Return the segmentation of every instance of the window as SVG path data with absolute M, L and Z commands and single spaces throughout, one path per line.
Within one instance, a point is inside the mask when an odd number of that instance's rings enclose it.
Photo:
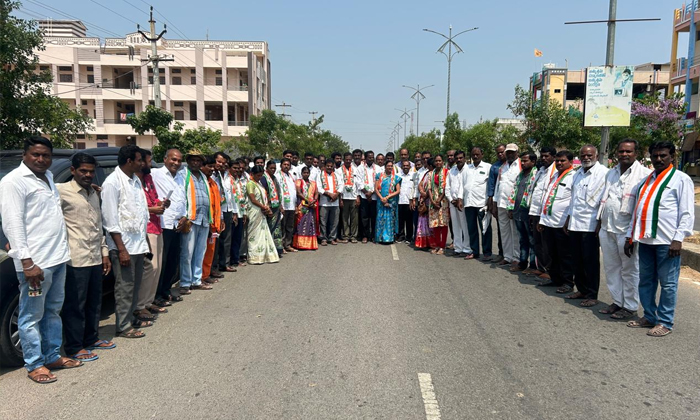
M 87 100 L 81 100 L 81 105 L 86 106 L 88 104 Z
M 174 106 L 178 107 L 182 107 L 184 106 L 184 102 L 180 101 L 175 101 L 174 104 Z
M 108 143 L 106 142 L 97 142 L 97 147 L 100 148 L 105 147 L 109 147 Z
M 92 66 L 87 66 L 87 70 L 88 72 L 92 72 L 94 71 L 94 67 Z
M 73 75 L 71 74 L 60 74 L 59 77 L 59 82 L 68 83 L 74 82 L 73 81 Z
M 216 70 L 215 69 L 215 74 L 220 75 L 222 74 L 222 70 L 220 69 Z
M 174 112 L 174 116 L 175 120 L 184 120 L 184 111 L 180 110 Z
M 222 86 L 222 77 L 216 77 L 215 84 L 218 86 Z
M 85 139 L 85 135 L 83 134 L 77 134 L 76 137 L 78 139 Z
M 191 79 L 191 83 L 192 85 L 196 85 L 197 83 L 196 76 L 192 76 Z
M 561 93 L 561 89 L 556 89 L 555 88 L 554 93 Z
M 190 69 L 190 73 L 193 74 L 197 73 L 196 72 L 196 69 Z
M 692 83 L 691 88 L 691 94 L 694 95 L 698 94 L 699 90 L 699 84 L 697 83 Z
M 108 135 L 98 135 L 96 136 L 97 140 L 108 140 Z M 106 147 L 105 145 L 104 147 Z
M 84 142 L 76 142 L 75 145 L 75 149 L 86 149 L 86 143 Z
M 161 85 L 165 85 L 166 84 L 166 80 L 165 76 L 160 76 L 159 79 L 159 81 Z
M 117 101 L 116 105 L 118 108 L 122 108 L 122 103 L 118 102 Z
M 149 84 L 153 84 L 153 77 L 151 76 L 148 77 L 148 82 Z
M 50 70 L 49 66 L 47 65 L 42 65 L 38 67 L 41 72 L 45 72 Z
M 59 66 L 58 69 L 60 71 L 66 71 L 71 72 L 72 70 L 72 66 Z
M 181 73 L 181 69 L 177 68 L 173 68 L 172 71 L 173 74 L 179 74 Z
M 88 75 L 87 76 L 87 82 L 91 84 L 94 84 L 94 75 L 90 75 L 92 74 Z
M 151 74 L 153 73 L 153 68 L 149 67 L 148 69 L 148 73 Z
M 172 80 L 172 85 L 181 85 L 181 77 L 173 77 Z

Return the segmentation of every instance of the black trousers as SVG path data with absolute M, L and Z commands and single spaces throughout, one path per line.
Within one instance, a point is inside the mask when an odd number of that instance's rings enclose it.
M 498 255 L 502 257 L 503 255 L 504 257 L 502 242 L 500 229 L 500 225 L 498 217 L 494 217 L 497 227 L 497 237 Z
M 361 236 L 369 241 L 373 241 L 375 236 L 376 211 L 376 207 L 377 203 L 375 200 L 361 199 L 360 212 L 360 216 L 362 228 L 361 231 Z
M 232 236 L 231 234 L 233 226 L 232 220 L 233 216 L 233 212 L 223 212 L 225 228 L 221 233 L 217 241 L 215 258 L 213 266 L 214 270 L 218 266 L 219 270 L 223 271 L 230 262 L 230 251 Z
M 239 265 L 240 261 L 241 250 L 243 243 L 244 234 L 246 227 L 243 218 L 239 218 L 238 224 L 237 224 L 232 231 L 232 240 L 230 250 L 230 265 L 235 266 Z
M 64 348 L 67 355 L 71 356 L 92 345 L 99 340 L 98 333 L 102 296 L 102 264 L 94 266 L 86 267 L 76 267 L 66 266 L 65 295 L 64 304 L 61 313 L 64 335 Z
M 600 247 L 598 238 L 594 232 L 581 232 L 569 231 L 569 235 L 571 246 L 571 252 L 573 257 L 575 274 L 574 279 L 577 290 L 584 295 L 584 299 L 597 299 L 600 282 Z
M 416 209 L 412 211 L 412 223 L 413 230 L 412 230 L 414 234 L 412 236 L 410 241 L 415 242 L 415 233 L 417 230 L 418 218 L 419 216 L 417 208 Z
M 179 274 L 180 258 L 180 234 L 173 229 L 163 229 L 162 238 L 163 236 L 163 250 L 161 270 L 156 295 L 156 299 L 167 299 L 171 294 L 170 290 L 176 281 Z
M 399 231 L 397 236 L 399 240 L 413 241 L 413 213 L 410 209 L 410 204 L 399 204 L 398 207 Z
M 572 257 L 572 253 L 570 237 L 564 233 L 563 228 L 558 228 L 544 227 L 543 235 L 550 253 L 551 261 L 551 269 L 549 273 L 552 282 L 559 286 L 566 285 L 573 287 L 574 283 L 574 267 Z
M 295 226 L 295 210 L 284 210 L 282 223 L 283 237 L 283 248 L 288 248 L 292 246 Z
M 491 223 L 485 232 L 482 227 L 483 225 L 483 220 L 487 215 L 486 211 L 479 207 L 465 207 L 464 212 L 466 219 L 469 236 L 470 247 L 475 257 L 480 257 L 479 232 L 481 232 L 481 239 L 483 247 L 483 254 L 486 258 L 492 255 L 492 225 Z

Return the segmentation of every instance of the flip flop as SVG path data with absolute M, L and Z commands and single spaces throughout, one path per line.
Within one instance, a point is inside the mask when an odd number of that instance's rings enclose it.
M 60 357 L 59 359 L 52 363 L 45 365 L 49 370 L 53 370 L 68 369 L 77 368 L 83 366 L 83 362 L 79 360 L 75 360 L 68 357 Z
M 42 366 L 35 369 L 28 373 L 28 378 L 34 382 L 40 384 L 44 384 L 53 383 L 57 381 L 56 376 L 52 375 L 46 367 Z
M 93 361 L 99 359 L 98 355 L 89 350 L 85 350 L 85 351 L 82 350 L 77 353 L 71 356 L 68 356 L 72 359 L 75 360 L 82 362 L 88 362 Z M 87 357 L 80 357 L 78 356 L 83 356 L 81 355 L 89 356 Z
M 112 342 L 110 342 L 106 340 L 100 340 L 96 342 L 93 345 L 86 348 L 88 350 L 103 350 L 112 349 L 116 348 L 116 344 Z

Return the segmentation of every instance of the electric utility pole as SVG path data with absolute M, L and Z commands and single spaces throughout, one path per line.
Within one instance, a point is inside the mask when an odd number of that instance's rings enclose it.
M 151 55 L 149 59 L 142 59 L 142 61 L 146 61 L 152 63 L 153 69 L 153 81 L 154 101 L 156 108 L 161 108 L 160 76 L 159 69 L 159 62 L 175 61 L 173 58 L 159 57 L 157 51 L 157 43 L 167 31 L 167 25 L 164 24 L 164 29 L 160 34 L 156 35 L 155 32 L 155 21 L 153 17 L 153 8 L 151 5 L 150 10 L 150 35 L 140 30 L 140 25 L 137 24 L 137 30 L 147 41 L 151 42 Z
M 316 111 L 309 111 L 311 112 L 307 112 L 311 115 L 312 115 L 312 120 L 314 124 L 316 121 L 316 115 L 319 113 Z
M 420 136 L 419 125 L 419 115 L 420 101 L 425 98 L 421 91 L 428 88 L 435 86 L 431 85 L 421 88 L 419 84 L 415 88 L 411 86 L 403 85 L 402 87 L 410 89 L 414 91 L 413 95 L 410 97 L 415 100 L 417 105 L 416 112 L 416 135 Z
M 283 113 L 279 114 L 282 118 L 290 117 L 291 116 L 290 114 L 286 114 L 286 108 L 291 107 L 293 106 L 289 104 L 287 104 L 284 102 L 281 104 L 274 105 L 277 107 L 281 107 L 282 108 L 282 112 Z
M 460 32 L 453 36 L 452 33 L 452 24 L 449 27 L 449 36 L 430 29 L 423 29 L 424 31 L 433 33 L 443 37 L 447 40 L 438 48 L 437 52 L 441 53 L 446 56 L 448 64 L 447 91 L 447 118 L 450 114 L 450 98 L 451 76 L 451 66 L 452 58 L 457 54 L 463 52 L 462 48 L 454 42 L 454 39 L 463 33 L 473 31 L 479 29 L 476 27 Z M 452 49 L 453 45 L 455 49 L 454 54 Z M 448 51 L 446 53 L 445 51 L 446 46 Z
M 606 58 L 605 67 L 612 67 L 614 62 L 615 36 L 616 22 L 623 22 L 656 21 L 660 20 L 659 18 L 643 19 L 616 19 L 617 4 L 617 0 L 610 0 L 609 7 L 609 16 L 607 20 L 588 21 L 568 22 L 564 24 L 578 24 L 601 23 L 607 23 L 608 26 L 606 48 Z M 610 131 L 610 127 L 605 126 L 601 128 L 601 145 L 599 153 L 599 162 L 607 167 L 608 163 L 608 154 Z

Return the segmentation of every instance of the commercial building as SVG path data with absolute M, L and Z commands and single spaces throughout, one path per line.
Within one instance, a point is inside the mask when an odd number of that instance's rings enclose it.
M 148 104 L 153 104 L 153 66 L 148 62 L 152 45 L 137 32 L 128 34 L 123 38 L 95 38 L 86 36 L 86 27 L 79 21 L 65 21 L 47 20 L 38 23 L 45 32 L 44 42 L 46 50 L 37 52 L 41 70 L 51 70 L 54 80 L 51 92 L 73 107 L 79 108 L 94 119 L 94 129 L 76 141 L 75 148 L 118 146 L 133 144 L 148 148 L 158 141 L 151 135 L 137 135 L 126 122 L 128 116 L 142 112 Z M 250 115 L 258 115 L 271 106 L 271 82 L 268 43 L 261 41 L 229 41 L 170 39 L 164 37 L 158 41 L 158 54 L 173 60 L 160 63 L 158 75 L 161 86 L 161 107 L 174 115 L 175 120 L 183 123 L 186 129 L 201 127 L 221 130 L 224 139 L 243 135 L 247 129 Z
M 582 111 L 585 97 L 586 69 L 574 70 L 558 67 L 554 64 L 545 64 L 540 72 L 535 72 L 530 79 L 530 90 L 535 101 L 547 94 L 549 98 L 557 100 L 566 109 L 572 107 Z M 664 95 L 668 94 L 669 73 L 671 67 L 669 63 L 663 64 L 648 63 L 635 66 L 633 86 L 633 98 L 652 92 L 660 92 Z

